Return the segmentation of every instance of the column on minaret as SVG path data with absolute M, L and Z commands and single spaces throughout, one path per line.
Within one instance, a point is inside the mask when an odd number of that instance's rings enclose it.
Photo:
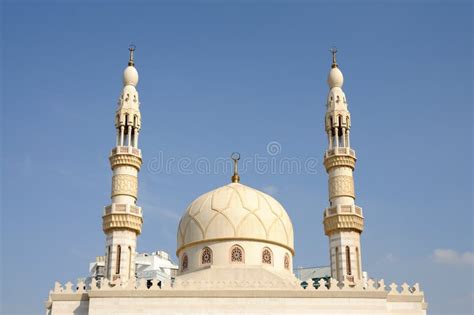
M 120 141 L 119 146 L 122 146 L 124 143 L 124 126 L 122 125 L 121 124 L 119 128 L 120 136 Z
M 346 147 L 346 137 L 345 132 L 346 134 L 346 128 L 344 127 L 342 127 L 342 137 L 341 135 L 342 141 L 342 147 Z
M 137 148 L 138 148 L 138 137 L 139 133 L 138 129 L 133 129 L 135 130 L 134 135 L 134 147 Z
M 343 76 L 336 62 L 335 50 L 333 50 L 333 63 L 328 77 L 329 93 L 327 100 L 327 108 L 325 120 L 325 128 L 329 138 L 329 148 L 324 155 L 324 164 L 328 174 L 329 198 L 329 207 L 325 209 L 323 222 L 326 234 L 329 240 L 331 267 L 331 276 L 339 281 L 347 280 L 352 283 L 362 278 L 360 236 L 364 226 L 364 219 L 361 208 L 355 205 L 355 196 L 353 174 L 356 160 L 355 151 L 350 148 L 349 134 L 351 126 L 350 114 L 347 107 L 346 97 L 342 89 L 343 83 Z M 331 144 L 332 135 L 335 135 L 335 146 Z M 345 147 L 340 151 L 339 146 Z
M 347 147 L 350 148 L 350 130 L 348 129 L 346 133 L 346 137 Z
M 132 146 L 131 137 L 132 130 L 132 126 L 130 125 L 128 126 L 127 137 L 128 137 L 127 142 L 128 146 Z
M 138 140 L 138 132 L 141 126 L 140 104 L 136 88 L 138 81 L 138 73 L 134 66 L 133 54 L 134 48 L 130 48 L 130 61 L 123 74 L 123 89 L 119 101 L 119 106 L 116 112 L 116 120 L 115 124 L 118 141 L 109 158 L 112 170 L 111 205 L 105 207 L 103 218 L 103 230 L 106 235 L 106 267 L 106 277 L 113 282 L 119 280 L 125 282 L 135 277 L 135 257 L 137 236 L 140 234 L 143 221 L 141 208 L 137 206 L 138 188 L 138 175 L 142 162 L 141 151 L 137 148 L 132 149 L 131 132 L 135 129 L 135 147 Z M 123 141 L 127 134 L 127 142 Z

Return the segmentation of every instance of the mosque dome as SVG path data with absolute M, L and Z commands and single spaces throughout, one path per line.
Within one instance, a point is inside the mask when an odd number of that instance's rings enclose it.
M 280 269 L 290 269 L 290 259 L 294 254 L 293 233 L 293 228 L 290 218 L 281 204 L 271 196 L 262 192 L 237 182 L 233 182 L 202 195 L 190 204 L 180 221 L 177 234 L 177 254 L 180 259 L 182 269 L 196 269 L 205 262 L 211 262 L 204 255 L 203 249 L 215 257 L 212 264 L 225 265 L 232 263 L 234 253 L 232 247 L 237 245 L 241 251 L 240 255 L 245 257 L 245 264 L 256 265 L 266 261 L 265 253 L 271 256 L 271 264 Z M 237 259 L 244 261 L 243 257 Z

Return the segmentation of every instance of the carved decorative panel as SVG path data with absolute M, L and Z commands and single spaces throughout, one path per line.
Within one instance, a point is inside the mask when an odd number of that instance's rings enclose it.
M 119 195 L 128 195 L 132 196 L 136 198 L 137 196 L 138 189 L 137 178 L 134 176 L 130 175 L 120 174 L 121 175 L 117 175 L 113 176 L 112 181 L 112 196 Z
M 330 198 L 336 197 L 339 196 L 348 196 L 355 197 L 354 188 L 354 184 L 353 179 L 351 176 L 341 175 L 339 176 L 331 177 L 329 180 L 329 194 Z

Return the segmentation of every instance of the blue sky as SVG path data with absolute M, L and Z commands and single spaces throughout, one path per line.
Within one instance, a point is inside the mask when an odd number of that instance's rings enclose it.
M 140 174 L 140 204 L 143 208 L 145 221 L 138 245 L 140 251 L 165 250 L 174 255 L 177 223 L 187 204 L 202 193 L 229 182 L 230 173 L 199 174 L 193 166 L 189 175 L 173 169 L 162 173 L 153 164 L 157 157 L 214 161 L 238 150 L 243 157 L 269 157 L 267 144 L 276 140 L 282 151 L 274 158 L 317 159 L 316 172 L 257 172 L 254 166 L 241 175 L 244 184 L 270 192 L 284 205 L 292 219 L 295 231 L 295 266 L 328 265 L 328 243 L 321 224 L 322 211 L 327 205 L 327 177 L 321 162 L 327 144 L 323 121 L 327 91 L 326 77 L 330 67 L 330 46 L 339 47 L 338 61 L 345 76 L 344 87 L 352 117 L 351 143 L 359 155 L 355 175 L 357 202 L 364 210 L 367 225 L 362 237 L 362 263 L 369 276 L 397 282 L 420 282 L 428 301 L 430 314 L 469 314 L 474 300 L 473 276 L 472 93 L 472 4 L 459 1 L 394 1 L 353 3 L 346 1 L 202 1 L 156 2 L 66 1 L 3 1 L 1 24 L 2 161 L 1 176 L 1 314 L 37 314 L 43 311 L 43 302 L 56 281 L 74 280 L 87 274 L 88 263 L 104 253 L 104 237 L 101 227 L 102 208 L 109 203 L 111 177 L 107 156 L 114 144 L 113 115 L 121 88 L 121 74 L 127 62 L 129 42 L 135 43 L 143 126 L 140 141 L 145 163 Z

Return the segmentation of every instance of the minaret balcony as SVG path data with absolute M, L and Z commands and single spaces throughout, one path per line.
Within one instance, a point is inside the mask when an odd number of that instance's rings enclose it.
M 360 233 L 364 230 L 364 218 L 362 214 L 362 209 L 354 205 L 337 205 L 337 206 L 326 208 L 324 212 L 324 217 L 323 221 L 325 233 L 326 235 L 330 235 L 334 232 L 345 230 L 354 230 Z
M 337 147 L 339 148 L 335 148 L 327 150 L 326 150 L 325 154 L 325 158 L 327 158 L 333 156 L 348 155 L 354 158 L 355 160 L 356 156 L 355 151 L 352 149 L 348 147 Z
M 340 147 L 327 150 L 324 155 L 324 164 L 327 172 L 332 168 L 337 167 L 349 167 L 353 169 L 355 168 L 356 158 L 355 151 L 347 147 Z
M 118 146 L 114 148 L 113 147 L 111 154 L 111 155 L 122 154 L 129 154 L 134 155 L 141 158 L 141 150 L 137 148 L 130 146 Z
M 109 157 L 112 169 L 116 167 L 125 165 L 126 166 L 132 166 L 140 170 L 142 162 L 141 154 L 141 150 L 137 148 L 129 146 L 118 146 L 113 148 Z
M 131 230 L 140 235 L 143 221 L 142 212 L 141 208 L 137 206 L 129 204 L 116 204 L 114 203 L 109 206 L 105 207 L 103 217 L 103 231 L 108 234 L 110 230 L 125 229 Z

